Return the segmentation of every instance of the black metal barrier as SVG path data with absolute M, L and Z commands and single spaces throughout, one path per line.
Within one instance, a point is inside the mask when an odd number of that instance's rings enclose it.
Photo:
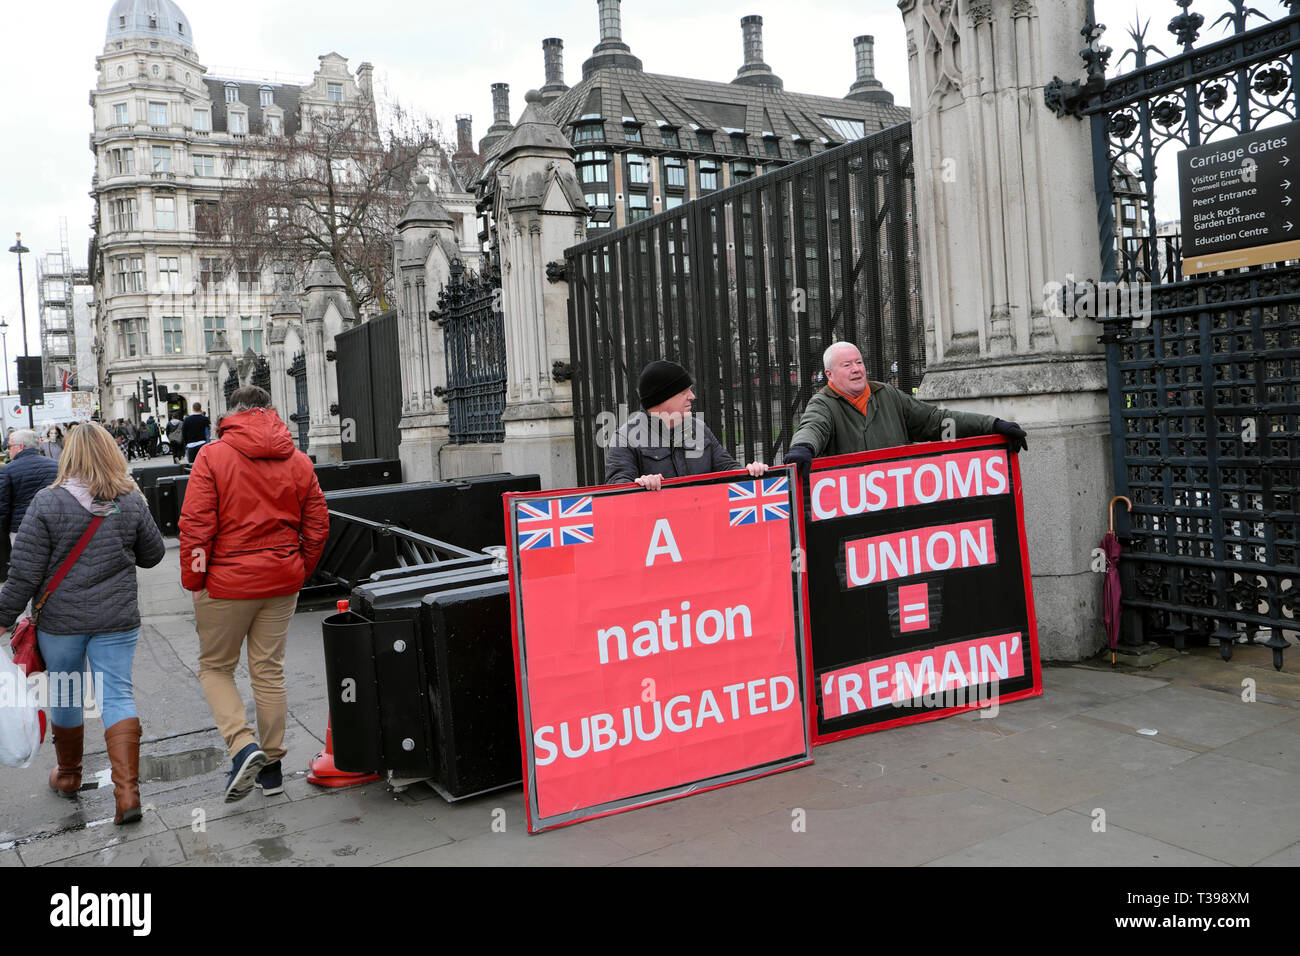
M 146 500 L 157 524 L 163 535 L 174 536 L 178 534 L 178 523 L 189 478 L 189 473 L 160 477 L 146 494 Z
M 489 554 L 470 559 L 453 559 L 441 570 L 368 583 L 352 592 L 353 611 L 329 616 L 322 624 L 335 765 L 341 770 L 390 771 L 401 777 L 426 777 L 447 800 L 456 800 L 520 782 L 521 768 L 506 569 Z
M 402 482 L 401 465 L 399 459 L 365 459 L 356 461 L 315 465 L 315 472 L 322 491 L 328 492 L 337 490 L 395 484 Z
M 178 535 L 178 518 L 182 508 L 191 464 L 148 466 L 134 470 L 133 476 L 145 497 L 152 515 L 164 535 Z M 350 462 L 315 465 L 314 469 L 322 489 L 327 493 L 342 490 L 390 486 L 401 482 L 401 465 L 398 459 L 369 459 Z
M 187 464 L 173 464 L 153 465 L 138 467 L 131 472 L 131 476 L 141 491 L 147 495 L 150 488 L 155 486 L 160 478 L 188 474 L 191 466 Z
M 505 543 L 501 496 L 506 492 L 540 490 L 540 481 L 537 475 L 494 474 L 440 482 L 428 482 L 352 489 L 325 494 L 331 517 L 330 535 L 315 573 L 304 590 L 303 598 L 308 601 L 343 593 L 380 570 L 406 567 L 415 568 L 439 562 L 459 551 L 461 556 Z

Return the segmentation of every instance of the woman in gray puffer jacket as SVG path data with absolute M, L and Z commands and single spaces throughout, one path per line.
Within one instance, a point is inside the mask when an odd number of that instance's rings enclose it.
M 115 823 L 135 822 L 141 817 L 138 777 L 140 726 L 133 699 L 131 673 L 140 624 L 135 568 L 159 565 L 166 551 L 162 537 L 111 435 L 97 423 L 84 423 L 69 434 L 53 485 L 35 494 L 13 544 L 10 574 L 0 594 L 0 635 L 10 628 L 32 598 L 38 601 L 95 516 L 104 519 L 70 570 L 40 611 L 36 632 L 50 679 L 52 736 L 58 764 L 50 776 L 51 789 L 74 798 L 80 789 L 83 746 L 82 673 L 88 660 L 92 676 L 103 681 L 99 695 L 116 802 Z

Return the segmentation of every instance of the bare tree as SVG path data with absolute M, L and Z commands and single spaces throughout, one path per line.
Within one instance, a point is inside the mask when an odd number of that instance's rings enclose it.
M 408 112 L 395 103 L 386 104 L 382 129 L 372 102 L 361 105 L 334 104 L 330 108 L 304 107 L 302 127 L 291 136 L 250 137 L 248 144 L 230 159 L 235 184 L 225 191 L 211 221 L 195 225 L 221 238 L 230 265 L 243 275 L 272 266 L 278 287 L 294 287 L 311 261 L 325 253 L 333 262 L 356 313 L 387 308 L 393 288 L 392 236 L 413 188 L 412 181 L 423 165 L 447 165 L 448 150 L 438 122 Z

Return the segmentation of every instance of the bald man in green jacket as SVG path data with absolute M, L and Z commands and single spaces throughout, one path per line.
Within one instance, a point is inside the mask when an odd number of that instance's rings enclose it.
M 1012 452 L 1027 449 L 1026 434 L 1016 423 L 981 414 L 951 411 L 924 403 L 885 383 L 868 381 L 861 352 L 849 342 L 834 342 L 823 355 L 828 384 L 808 401 L 784 461 L 797 464 L 802 474 L 807 474 L 813 458 L 893 447 L 915 442 L 998 434 L 1009 439 Z M 945 421 L 953 422 L 952 433 L 945 433 Z

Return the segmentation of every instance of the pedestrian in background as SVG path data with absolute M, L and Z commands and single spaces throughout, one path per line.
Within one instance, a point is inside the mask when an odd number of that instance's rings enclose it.
M 310 459 L 295 447 L 289 430 L 270 405 L 270 395 L 259 386 L 246 386 L 233 391 L 230 410 L 217 425 L 218 439 L 199 448 L 189 479 L 179 524 L 182 585 L 194 594 L 195 621 L 199 639 L 199 679 L 233 761 L 224 792 L 227 803 L 245 797 L 256 784 L 265 794 L 282 793 L 282 758 L 287 706 L 283 668 L 286 637 L 302 586 L 314 570 L 330 531 L 327 507 Z M 248 723 L 234 675 L 245 640 L 258 727 L 256 735 Z
M 82 673 L 88 661 L 91 674 L 103 676 L 101 707 L 115 800 L 115 824 L 134 822 L 141 818 L 138 782 L 139 746 L 142 731 L 133 699 L 132 665 L 140 624 L 135 568 L 159 565 L 166 551 L 162 537 L 110 434 L 97 424 L 84 424 L 69 435 L 53 486 L 37 492 L 15 539 L 10 575 L 0 593 L 0 635 L 12 626 L 29 601 L 47 593 L 54 575 L 89 530 L 91 535 L 82 552 L 40 610 L 36 636 L 50 676 L 52 735 L 57 763 L 48 783 L 56 792 L 72 798 L 80 790 L 84 736 Z
M 9 463 L 0 470 L 0 529 L 6 532 L 17 532 L 30 503 L 38 492 L 52 483 L 58 475 L 59 467 L 54 461 L 40 454 L 37 433 L 29 429 L 18 429 L 10 434 L 8 440 Z
M 201 403 L 197 401 L 193 403 L 193 413 L 185 417 L 182 423 L 181 436 L 188 462 L 194 463 L 199 449 L 209 439 L 211 423 L 208 417 L 202 412 Z

